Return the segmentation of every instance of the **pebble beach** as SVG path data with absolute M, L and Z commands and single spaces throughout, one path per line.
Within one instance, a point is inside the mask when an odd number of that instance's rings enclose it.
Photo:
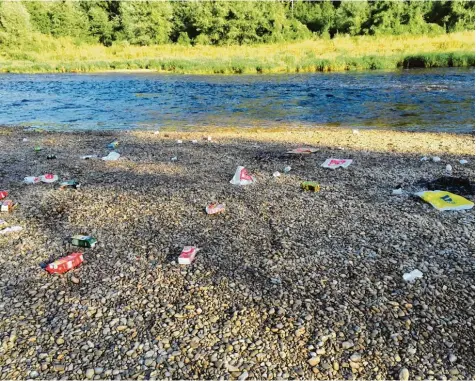
M 421 179 L 429 181 L 445 175 L 445 167 L 450 163 L 453 175 L 474 180 L 474 135 L 339 129 L 204 129 L 196 131 L 124 132 L 46 132 L 4 127 L 0 129 L 0 186 L 18 206 L 10 213 L 0 213 L 7 226 L 22 226 L 24 230 L 0 236 L 0 379 L 190 379 L 259 380 L 269 379 L 460 380 L 475 379 L 475 325 L 474 210 L 439 211 L 415 196 Z M 40 265 L 77 251 L 83 251 L 85 263 L 63 275 L 49 275 Z M 94 250 L 71 247 L 64 238 L 86 232 L 99 240 Z M 229 184 L 237 166 L 242 165 L 257 181 L 244 187 Z M 191 266 L 179 265 L 177 259 L 184 245 L 201 248 Z M 51 184 L 23 184 L 24 177 L 55 173 L 61 180 Z M 320 167 L 327 158 L 353 159 L 351 166 L 333 170 Z M 105 147 L 116 138 L 119 142 L 117 162 L 100 160 L 111 151 Z M 225 213 L 207 216 L 204 208 L 211 202 L 225 203 Z M 302 181 L 317 181 L 321 188 L 319 192 L 305 192 L 299 187 Z M 318 148 L 314 154 L 288 155 L 286 151 L 304 146 Z M 81 189 L 59 189 L 59 182 L 77 178 Z M 419 269 L 424 275 L 411 283 L 404 280 L 403 274 Z M 442 158 L 439 162 L 419 160 L 424 156 Z M 404 194 L 392 196 L 392 190 L 401 185 Z M 99 155 L 96 159 L 82 160 L 82 155 Z M 474 194 L 465 196 L 474 203 Z

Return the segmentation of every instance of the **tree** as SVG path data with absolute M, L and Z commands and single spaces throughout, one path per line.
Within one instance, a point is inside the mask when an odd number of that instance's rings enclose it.
M 348 34 L 353 36 L 361 33 L 362 24 L 367 21 L 370 15 L 370 9 L 368 1 L 348 1 L 342 1 L 339 7 L 336 11 L 335 18 L 335 29 L 337 33 L 341 33 Z
M 77 2 L 69 1 L 54 1 L 48 11 L 49 17 L 51 21 L 51 34 L 55 36 L 61 36 L 84 37 L 88 36 L 89 27 L 88 18 L 85 12 L 82 10 Z
M 21 36 L 27 34 L 31 30 L 30 15 L 22 3 L 12 2 L 8 2 L 2 1 L 0 4 L 0 31 L 13 36 Z

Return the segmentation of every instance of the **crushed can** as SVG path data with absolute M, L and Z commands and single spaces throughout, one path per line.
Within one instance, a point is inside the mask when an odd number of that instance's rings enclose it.
M 68 240 L 69 243 L 74 246 L 89 248 L 94 248 L 97 242 L 97 239 L 93 238 L 92 236 L 80 235 L 74 235 L 76 236 L 69 237 Z
M 79 183 L 75 180 L 69 180 L 60 183 L 60 189 L 63 190 L 67 188 L 78 189 L 80 188 L 81 184 Z
M 118 147 L 119 146 L 119 142 L 118 140 L 114 140 L 114 141 L 108 144 L 107 147 L 107 148 L 112 149 L 114 149 Z
M 193 246 L 185 246 L 182 251 L 178 259 L 178 264 L 188 265 L 192 263 L 195 257 L 195 256 L 199 249 Z
M 6 200 L 1 203 L 1 207 L 0 208 L 1 212 L 10 212 L 13 210 L 14 206 L 14 204 L 12 200 Z
M 301 183 L 301 188 L 304 190 L 309 191 L 316 192 L 320 191 L 320 186 L 317 182 L 311 181 L 306 181 Z
M 58 274 L 62 274 L 80 265 L 84 260 L 83 253 L 77 252 L 69 255 L 65 257 L 59 259 L 47 265 L 45 268 L 46 271 L 51 274 L 55 273 Z
M 47 155 L 47 157 L 46 157 L 48 160 L 57 159 L 56 155 L 52 154 L 54 155 Z
M 206 207 L 206 213 L 210 215 L 215 214 L 223 213 L 225 210 L 225 206 L 224 204 L 212 203 Z
M 1 200 L 7 197 L 9 193 L 8 192 L 3 190 L 4 191 L 0 191 L 0 200 Z

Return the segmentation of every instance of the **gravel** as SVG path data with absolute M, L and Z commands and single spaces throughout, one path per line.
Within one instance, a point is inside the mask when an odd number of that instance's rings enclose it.
M 189 133 L 185 132 L 137 133 L 41 133 L 7 128 L 0 130 L 1 187 L 20 205 L 11 213 L 1 213 L 8 225 L 21 225 L 25 230 L 0 237 L 0 379 L 81 379 L 289 379 L 471 379 L 474 373 L 474 322 L 474 211 L 440 212 L 411 195 L 418 180 L 443 176 L 447 163 L 452 165 L 454 175 L 474 178 L 474 157 L 467 152 L 475 140 L 469 135 L 410 134 L 393 132 L 307 131 L 260 133 L 254 131 Z M 65 242 L 64 237 L 87 232 L 99 240 L 96 249 L 83 249 L 85 261 L 81 266 L 61 276 L 47 274 L 39 265 L 77 250 Z M 80 190 L 59 190 L 58 184 L 22 185 L 23 177 L 54 173 L 64 180 L 75 178 L 82 184 Z M 242 188 L 229 184 L 237 165 L 244 165 L 258 182 Z M 120 161 L 80 160 L 80 155 L 107 155 L 106 145 L 118 137 Z M 191 266 L 178 266 L 177 259 L 183 246 L 194 245 L 202 249 Z M 349 158 L 355 160 L 348 169 L 327 170 L 319 166 L 328 157 Z M 288 157 L 284 152 L 305 142 L 320 148 L 314 155 Z M 209 217 L 203 209 L 212 201 L 226 204 L 226 213 Z M 319 193 L 302 192 L 300 181 L 316 181 L 322 186 Z M 424 277 L 413 282 L 404 282 L 402 275 L 418 268 Z M 390 196 L 397 184 L 403 184 L 403 196 Z M 271 174 L 288 166 L 293 170 L 276 178 Z M 441 162 L 419 161 L 424 156 L 440 156 Z M 36 144 L 45 148 L 39 154 L 33 151 Z M 54 160 L 45 160 L 50 153 L 58 157 Z M 470 161 L 460 166 L 459 159 Z

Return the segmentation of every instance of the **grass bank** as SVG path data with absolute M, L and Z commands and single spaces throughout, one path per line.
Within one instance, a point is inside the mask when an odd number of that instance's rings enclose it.
M 372 36 L 338 37 L 331 40 L 322 39 L 302 42 L 248 46 L 230 46 L 226 47 L 165 45 L 143 47 L 120 44 L 109 47 L 76 43 L 70 38 L 54 38 L 36 33 L 27 41 L 22 40 L 4 47 L 0 57 L 0 72 L 25 73 L 70 72 L 97 72 L 113 70 L 132 70 L 145 69 L 162 72 L 193 74 L 234 74 L 307 72 L 324 71 L 365 70 L 425 67 L 461 67 L 474 66 L 474 31 L 432 36 L 396 36 L 376 37 Z

